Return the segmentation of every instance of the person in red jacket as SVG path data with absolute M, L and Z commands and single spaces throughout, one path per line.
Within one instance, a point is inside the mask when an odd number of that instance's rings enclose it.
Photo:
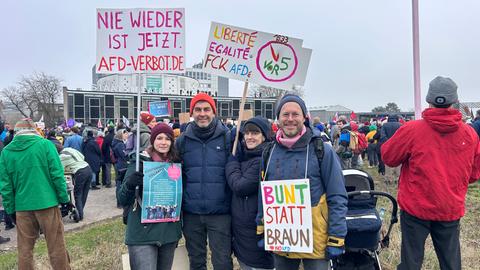
M 472 127 L 462 122 L 462 113 L 456 109 L 452 108 L 452 104 L 458 101 L 457 86 L 452 79 L 439 76 L 430 82 L 426 100 L 431 106 L 422 112 L 423 119 L 408 122 L 400 128 L 381 148 L 382 158 L 387 166 L 395 167 L 402 164 L 400 176 L 398 194 L 398 200 L 401 210 L 401 230 L 402 234 L 401 255 L 401 261 L 397 269 L 401 270 L 406 269 L 410 270 L 421 269 L 424 255 L 424 247 L 426 238 L 430 233 L 441 269 L 461 269 L 461 260 L 459 236 L 460 226 L 459 220 L 465 214 L 465 199 L 469 183 L 476 181 L 480 176 L 480 148 L 479 139 Z

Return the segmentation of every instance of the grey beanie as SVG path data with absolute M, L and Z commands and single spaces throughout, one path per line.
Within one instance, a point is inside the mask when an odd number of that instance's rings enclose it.
M 428 93 L 426 97 L 427 103 L 437 106 L 445 106 L 450 105 L 458 101 L 457 86 L 452 79 L 438 76 L 430 82 L 429 87 Z

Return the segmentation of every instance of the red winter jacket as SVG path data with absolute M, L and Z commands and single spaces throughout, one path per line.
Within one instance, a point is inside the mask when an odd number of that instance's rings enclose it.
M 459 220 L 464 214 L 465 197 L 469 183 L 476 181 L 480 176 L 480 146 L 479 139 L 473 128 L 462 122 L 462 114 L 456 109 L 428 108 L 422 112 L 422 120 L 411 121 L 400 127 L 397 131 L 381 148 L 381 152 L 384 163 L 391 167 L 402 165 L 399 183 L 398 200 L 401 209 L 414 216 L 424 220 L 447 221 Z

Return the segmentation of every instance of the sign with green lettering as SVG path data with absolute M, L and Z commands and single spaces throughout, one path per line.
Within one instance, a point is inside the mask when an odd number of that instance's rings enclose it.
M 281 252 L 292 252 L 313 253 L 313 247 L 312 209 L 311 204 L 309 179 L 299 179 L 295 180 L 262 181 L 261 186 L 263 209 L 265 250 Z

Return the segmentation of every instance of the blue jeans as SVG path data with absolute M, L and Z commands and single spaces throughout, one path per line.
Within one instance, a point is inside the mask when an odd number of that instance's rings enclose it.
M 160 246 L 154 245 L 128 245 L 130 268 L 136 270 L 161 270 L 172 269 L 173 262 L 175 250 L 177 246 L 178 242 L 167 243 Z
M 278 270 L 298 270 L 299 268 L 300 262 L 302 262 L 304 267 L 303 269 L 306 270 L 326 270 L 330 269 L 330 265 L 329 261 L 320 259 L 290 259 L 286 257 L 274 254 L 274 261 L 275 269 Z
M 215 270 L 232 270 L 233 268 L 231 253 L 232 255 L 231 244 L 232 239 L 231 234 L 231 215 L 201 215 L 184 213 L 183 218 L 183 231 L 186 242 L 186 246 L 188 253 L 190 264 L 190 269 L 199 270 L 206 270 L 207 247 L 207 236 L 210 249 L 212 252 L 212 263 Z

